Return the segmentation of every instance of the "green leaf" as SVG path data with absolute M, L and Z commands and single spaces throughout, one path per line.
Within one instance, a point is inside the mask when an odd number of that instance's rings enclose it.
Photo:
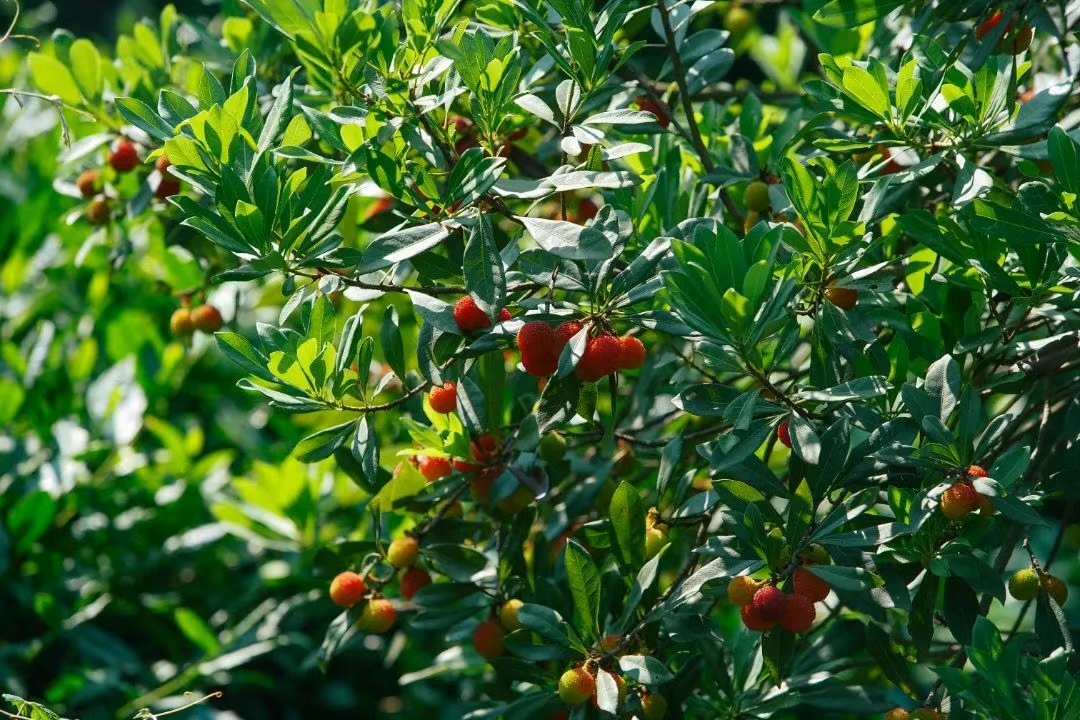
M 506 302 L 506 279 L 502 261 L 496 245 L 490 221 L 486 216 L 481 216 L 480 220 L 470 233 L 464 250 L 463 263 L 465 283 L 480 309 L 490 318 L 494 318 Z
M 62 62 L 53 56 L 40 53 L 30 53 L 28 59 L 30 75 L 35 85 L 43 94 L 56 96 L 66 104 L 78 107 L 83 104 L 83 98 L 78 85 L 72 74 Z
M 920 657 L 928 651 L 934 630 L 934 614 L 937 603 L 939 577 L 927 571 L 923 575 L 922 580 L 912 602 L 912 607 L 909 619 L 909 631 L 916 649 Z
M 763 635 L 761 641 L 762 657 L 766 671 L 775 686 L 779 687 L 787 677 L 794 659 L 796 646 L 796 635 L 780 630 L 774 630 Z
M 586 228 L 576 224 L 564 221 L 516 216 L 528 233 L 541 248 L 555 256 L 572 260 L 606 260 L 612 257 L 613 249 L 606 235 L 592 228 Z
M 565 561 L 568 581 L 575 610 L 575 625 L 581 632 L 587 643 L 597 639 L 599 631 L 600 577 L 596 566 L 590 555 L 580 544 L 573 540 L 568 540 L 565 551 Z
M 174 128 L 142 101 L 134 98 L 123 97 L 116 99 L 115 104 L 117 110 L 124 119 L 136 126 L 157 140 L 163 142 L 172 138 L 175 133 Z
M 101 97 L 104 83 L 101 56 L 97 49 L 92 42 L 86 39 L 78 39 L 69 47 L 70 67 L 83 97 L 94 101 Z
M 886 677 L 904 692 L 910 695 L 914 694 L 914 686 L 911 673 L 911 666 L 900 652 L 887 632 L 877 624 L 872 622 L 867 625 L 866 632 L 866 647 Z
M 877 80 L 867 70 L 851 64 L 843 71 L 843 87 L 857 102 L 883 120 L 889 120 L 889 99 L 888 88 L 880 86 Z
M 802 539 L 808 529 L 813 518 L 813 497 L 808 482 L 804 479 L 798 486 L 789 503 L 788 510 L 788 522 L 786 532 L 787 536 L 796 542 Z
M 884 17 L 897 8 L 906 4 L 907 0 L 831 0 L 813 15 L 814 20 L 830 27 L 846 29 L 865 24 L 874 20 Z
M 342 446 L 351 436 L 357 421 L 353 420 L 333 427 L 321 430 L 305 438 L 298 443 L 293 452 L 294 457 L 303 462 L 315 462 L 328 458 L 337 448 Z
M 972 631 L 976 618 L 980 615 L 978 599 L 974 591 L 965 580 L 957 577 L 950 577 L 945 580 L 945 589 L 942 607 L 946 624 L 958 642 L 966 646 L 972 643 Z
M 612 543 L 618 561 L 625 570 L 634 570 L 641 567 L 645 560 L 645 529 L 646 513 L 637 490 L 627 482 L 622 481 L 613 494 L 609 509 L 609 518 Z
M 553 642 L 562 647 L 575 647 L 584 648 L 576 638 L 570 635 L 571 630 L 568 624 L 557 612 L 545 606 L 527 603 L 518 610 L 518 618 L 524 627 L 535 632 L 545 639 Z
M 1065 191 L 1080 195 L 1080 146 L 1060 127 L 1054 127 L 1050 132 L 1047 146 L 1049 157 L 1054 169 L 1055 176 Z
M 220 651 L 220 644 L 215 633 L 194 611 L 184 607 L 179 607 L 174 610 L 174 619 L 182 634 L 203 650 L 206 655 L 212 655 Z
M 619 658 L 619 666 L 625 676 L 637 683 L 652 686 L 663 684 L 669 682 L 674 679 L 674 675 L 657 659 L 648 655 L 625 655 Z

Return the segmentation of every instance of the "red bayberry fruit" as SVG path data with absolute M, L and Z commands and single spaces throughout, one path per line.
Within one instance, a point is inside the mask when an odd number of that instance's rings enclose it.
M 766 586 L 756 591 L 751 604 L 757 611 L 762 620 L 773 622 L 780 620 L 786 612 L 787 596 L 778 588 L 774 586 Z
M 492 323 L 490 318 L 480 309 L 471 296 L 465 296 L 458 301 L 454 308 L 454 320 L 463 332 L 469 333 L 486 328 L 491 327 Z
M 558 693 L 561 700 L 569 706 L 577 706 L 582 704 L 592 697 L 595 691 L 595 679 L 583 666 L 565 671 L 561 676 L 558 685 Z
M 980 466 L 976 465 L 969 465 L 965 471 L 966 477 L 971 480 L 988 477 L 988 474 L 986 470 Z
M 950 519 L 959 520 L 978 507 L 978 494 L 970 483 L 963 482 L 954 485 L 945 491 L 941 498 L 940 504 L 943 514 Z
M 387 558 L 389 563 L 396 569 L 413 566 L 418 558 L 419 554 L 419 542 L 415 537 L 409 536 L 392 540 L 387 552 Z
M 748 576 L 738 576 L 733 578 L 728 588 L 728 598 L 735 604 L 741 607 L 745 607 L 749 605 L 753 602 L 753 598 L 760 586 L 759 582 Z
M 997 26 L 1003 21 L 1005 15 L 1001 12 L 996 12 L 986 21 L 979 26 L 976 31 L 976 39 L 981 40 L 994 31 Z
M 816 616 L 815 606 L 811 599 L 800 594 L 787 596 L 786 610 L 781 620 L 781 625 L 785 631 L 795 633 L 804 633 L 810 628 Z
M 382 598 L 377 598 L 369 601 L 364 607 L 357 625 L 360 629 L 375 633 L 384 633 L 390 629 L 396 621 L 397 613 L 391 602 Z
M 1068 594 L 1068 587 L 1061 579 L 1057 577 L 1044 572 L 1041 576 L 1043 587 L 1050 596 L 1056 601 L 1059 606 L 1063 606 L 1067 600 Z
M 584 328 L 583 324 L 577 321 L 567 321 L 560 324 L 555 330 L 555 350 L 556 356 L 560 356 L 565 348 L 573 337 Z
M 547 323 L 540 321 L 534 321 L 525 324 L 517 336 L 517 344 L 522 356 L 522 362 L 527 373 L 535 377 L 546 377 L 555 373 L 558 367 L 559 356 L 555 352 L 555 332 Z
M 489 660 L 505 654 L 505 646 L 504 641 L 505 631 L 498 621 L 490 619 L 479 624 L 474 631 L 472 638 L 473 645 L 477 652 L 483 657 Z
M 595 382 L 606 376 L 615 373 L 618 368 L 621 345 L 617 337 L 610 334 L 603 334 L 589 339 L 584 352 L 575 370 L 575 375 L 580 379 L 587 382 Z
M 828 596 L 831 590 L 830 584 L 805 568 L 799 568 L 794 572 L 793 583 L 793 589 L 795 593 L 808 599 L 812 602 L 821 602 Z
M 666 128 L 670 125 L 670 120 L 667 114 L 664 110 L 658 103 L 651 99 L 646 97 L 641 97 L 634 102 L 640 110 L 644 112 L 649 112 L 656 116 L 656 121 L 661 127 Z
M 911 720 L 911 713 L 901 708 L 897 708 L 888 712 L 885 717 L 885 720 Z
M 858 294 L 856 290 L 849 288 L 837 287 L 834 280 L 825 291 L 825 298 L 837 308 L 847 311 L 853 309 L 856 305 L 858 301 Z
M 174 178 L 168 177 L 162 177 L 155 191 L 155 197 L 161 201 L 179 194 L 181 187 L 180 181 Z
M 777 437 L 780 442 L 788 448 L 792 448 L 792 443 L 790 433 L 790 420 L 784 419 L 777 428 Z
M 432 583 L 432 579 L 429 573 L 420 568 L 412 567 L 403 574 L 400 585 L 402 596 L 407 600 L 411 601 L 420 590 Z
M 198 330 L 208 334 L 216 332 L 222 328 L 223 324 L 223 319 L 219 310 L 214 305 L 202 305 L 192 310 L 191 315 L 193 323 Z
M 502 474 L 503 468 L 497 465 L 483 468 L 480 471 L 470 482 L 470 490 L 474 498 L 481 504 L 486 505 L 489 503 L 491 490 L 498 477 Z
M 108 160 L 111 167 L 118 173 L 125 173 L 135 169 L 141 162 L 136 146 L 128 140 L 122 139 L 117 144 L 115 148 L 111 153 Z
M 457 406 L 457 391 L 456 384 L 451 382 L 445 382 L 441 388 L 436 387 L 431 390 L 429 394 L 429 401 L 432 408 L 435 412 L 442 414 L 448 414 L 454 412 Z
M 360 602 L 366 592 L 366 583 L 356 572 L 346 571 L 337 575 L 332 581 L 330 586 L 329 595 L 332 602 L 341 607 L 349 608 Z
M 474 459 L 483 462 L 495 459 L 498 455 L 500 448 L 499 441 L 491 433 L 480 436 L 470 443 L 470 449 Z
M 771 630 L 775 624 L 775 620 L 766 620 L 761 616 L 760 612 L 755 605 L 751 604 L 742 607 L 741 616 L 745 626 L 751 630 L 759 632 L 765 632 Z
M 182 337 L 187 337 L 193 334 L 196 328 L 191 311 L 187 308 L 179 308 L 172 315 L 170 321 L 170 330 L 175 336 Z
M 505 322 L 511 320 L 513 316 L 508 308 L 502 308 L 499 313 L 499 322 Z
M 618 359 L 618 370 L 633 370 L 639 368 L 644 364 L 646 357 L 646 349 L 641 340 L 636 337 L 629 336 L 620 338 L 620 351 Z
M 430 482 L 434 482 L 450 475 L 454 471 L 451 462 L 448 458 L 421 456 L 418 461 L 418 468 L 421 474 Z
M 100 172 L 95 169 L 88 169 L 79 175 L 76 181 L 76 185 L 83 198 L 88 199 L 96 195 L 99 189 L 100 177 Z

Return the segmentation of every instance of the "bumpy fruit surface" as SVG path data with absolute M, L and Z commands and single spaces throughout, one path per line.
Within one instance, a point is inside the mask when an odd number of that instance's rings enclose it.
M 972 485 L 966 482 L 956 484 L 945 491 L 940 500 L 942 513 L 951 520 L 958 520 L 964 517 L 977 508 L 978 504 L 977 494 Z
M 768 187 L 764 182 L 758 180 L 750 183 L 747 188 L 743 197 L 744 203 L 750 211 L 761 213 L 770 209 L 771 205 L 769 196 Z
M 76 181 L 76 185 L 83 198 L 88 199 L 96 195 L 99 190 L 100 172 L 95 169 L 88 169 L 79 175 Z
M 641 701 L 644 720 L 662 720 L 666 715 L 668 707 L 667 702 L 663 695 L 656 693 L 648 693 L 642 696 Z
M 544 435 L 539 444 L 538 453 L 541 458 L 546 462 L 553 463 L 561 461 L 566 456 L 567 444 L 565 438 L 554 430 Z
M 561 675 L 558 685 L 558 693 L 561 700 L 569 706 L 577 706 L 583 704 L 592 697 L 595 691 L 595 679 L 586 669 L 578 667 L 568 670 Z
M 205 333 L 215 333 L 223 327 L 223 319 L 219 310 L 214 305 L 202 305 L 192 310 L 191 313 L 192 320 L 198 330 Z
M 1026 568 L 1015 573 L 1010 579 L 1008 585 L 1009 592 L 1015 599 L 1025 601 L 1034 599 L 1037 595 L 1040 589 L 1039 578 L 1035 570 L 1031 568 Z
M 753 601 L 754 595 L 760 587 L 760 583 L 749 576 L 736 576 L 730 583 L 727 591 L 729 600 L 740 607 L 744 607 L 750 605 Z
M 450 475 L 454 471 L 451 462 L 448 458 L 421 456 L 418 460 L 418 469 L 428 482 L 434 482 Z
M 491 327 L 492 323 L 490 318 L 480 309 L 471 296 L 465 296 L 456 303 L 453 314 L 456 323 L 463 332 L 469 333 L 486 328 Z M 500 317 L 500 320 L 509 318 Z
M 406 571 L 402 577 L 400 586 L 402 595 L 405 599 L 411 601 L 420 590 L 432 583 L 432 579 L 429 573 L 420 568 L 413 567 Z
M 831 283 L 825 292 L 825 297 L 831 304 L 840 309 L 845 311 L 853 309 L 857 305 L 858 299 L 858 294 L 856 290 L 849 288 L 838 287 Z
M 622 647 L 623 641 L 622 637 L 618 635 L 607 635 L 602 638 L 599 643 L 601 650 L 605 653 L 612 653 L 618 650 Z
M 172 315 L 170 319 L 170 330 L 175 336 L 182 337 L 187 337 L 193 334 L 196 328 L 191 312 L 188 308 L 178 308 Z
M 1068 596 L 1068 588 L 1063 581 L 1056 577 L 1043 572 L 1042 578 L 1043 586 L 1049 595 L 1060 605 L 1064 605 Z
M 396 570 L 414 565 L 419 556 L 419 542 L 415 537 L 408 536 L 392 540 L 387 552 L 387 560 Z
M 885 720 L 910 720 L 912 714 L 906 710 L 900 708 L 896 708 L 888 712 L 885 716 Z
M 573 337 L 584 328 L 583 324 L 577 321 L 566 321 L 557 326 L 555 333 L 555 344 L 556 356 L 561 355 L 563 351 Z
M 766 632 L 772 629 L 776 625 L 775 620 L 767 620 L 761 617 L 760 611 L 752 604 L 742 607 L 741 614 L 742 620 L 745 626 L 750 630 L 760 632 Z
M 640 339 L 630 336 L 619 339 L 620 351 L 617 365 L 619 370 L 634 370 L 641 367 L 644 363 L 646 358 L 646 350 L 645 346 Z
M 803 633 L 809 630 L 816 616 L 816 612 L 813 601 L 801 594 L 787 596 L 785 612 L 780 622 L 784 630 L 794 633 Z
M 523 366 L 528 374 L 537 377 L 547 377 L 555 373 L 558 368 L 559 355 L 555 351 L 555 330 L 544 321 L 534 321 L 525 324 L 517 336 L 517 345 L 521 353 Z
M 137 149 L 134 144 L 126 140 L 120 140 L 110 155 L 108 161 L 111 167 L 118 173 L 125 173 L 134 170 L 141 162 Z
M 506 632 L 497 620 L 489 619 L 479 624 L 472 635 L 472 641 L 475 649 L 481 656 L 489 660 L 505 654 L 505 647 L 504 640 Z
M 966 477 L 970 480 L 978 479 L 988 477 L 988 474 L 986 470 L 980 466 L 976 465 L 970 465 L 965 470 Z
M 499 620 L 502 625 L 507 631 L 511 632 L 523 628 L 517 613 L 524 604 L 520 599 L 510 599 L 500 607 L 499 614 Z
M 790 433 L 790 421 L 785 419 L 777 428 L 777 437 L 780 442 L 788 448 L 792 448 L 792 445 Z
M 391 602 L 383 598 L 377 598 L 369 601 L 362 610 L 357 626 L 362 630 L 379 634 L 384 633 L 391 629 L 396 621 L 397 613 Z
M 89 223 L 96 226 L 105 224 L 111 219 L 111 210 L 109 201 L 102 197 L 92 200 L 87 209 L 86 216 Z
M 656 116 L 656 121 L 662 128 L 667 128 L 670 123 L 670 119 L 667 114 L 659 104 L 648 97 L 637 98 L 635 105 L 643 112 L 649 112 Z
M 435 412 L 442 414 L 448 414 L 454 412 L 457 406 L 457 388 L 455 383 L 449 382 L 445 382 L 441 388 L 433 388 L 429 394 L 429 401 L 432 408 Z
M 793 589 L 796 594 L 804 597 L 812 602 L 821 602 L 829 595 L 831 588 L 828 582 L 822 579 L 805 568 L 799 568 L 794 572 L 793 585 Z
M 609 334 L 603 334 L 596 337 L 589 338 L 584 352 L 575 369 L 575 375 L 584 382 L 595 382 L 617 371 L 621 349 L 621 344 L 616 336 Z
M 761 619 L 770 622 L 778 621 L 786 614 L 787 597 L 780 589 L 774 586 L 767 586 L 758 590 L 754 595 L 751 606 L 755 608 Z
M 645 546 L 646 559 L 650 559 L 656 556 L 660 551 L 668 542 L 669 534 L 666 525 L 655 525 L 646 529 Z
M 341 607 L 348 608 L 353 606 L 361 601 L 366 591 L 366 583 L 356 572 L 346 571 L 337 575 L 330 584 L 329 595 L 332 602 Z

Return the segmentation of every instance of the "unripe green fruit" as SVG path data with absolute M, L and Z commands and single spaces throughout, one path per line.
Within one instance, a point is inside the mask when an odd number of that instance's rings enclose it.
M 584 703 L 595 693 L 595 678 L 584 668 L 579 667 L 568 670 L 559 678 L 558 691 L 561 700 L 569 706 L 576 706 Z
M 747 9 L 740 7 L 733 7 L 726 15 L 724 21 L 724 28 L 737 37 L 742 35 L 748 31 L 753 25 L 755 21 L 754 15 Z
M 759 180 L 750 183 L 745 192 L 743 197 L 744 203 L 749 210 L 760 213 L 770 210 L 771 204 L 769 197 L 768 186 L 763 182 Z
M 667 702 L 663 695 L 656 693 L 649 693 L 642 696 L 641 701 L 644 720 L 662 720 L 665 716 L 667 712 Z
M 562 435 L 553 431 L 546 434 L 540 441 L 538 451 L 539 456 L 547 463 L 553 463 L 561 461 L 565 456 L 567 448 L 566 440 Z
M 820 565 L 824 565 L 831 564 L 832 560 L 827 550 L 819 544 L 815 543 L 810 545 L 808 549 L 801 554 L 805 563 Z
M 653 559 L 669 541 L 668 529 L 666 525 L 656 525 L 646 529 L 645 547 L 646 559 Z
M 501 606 L 499 613 L 499 620 L 503 627 L 508 631 L 514 631 L 522 628 L 522 624 L 518 617 L 518 612 L 524 604 L 520 599 L 511 599 Z
M 357 625 L 359 629 L 379 634 L 387 632 L 395 623 L 397 614 L 395 609 L 390 601 L 382 598 L 371 599 L 364 607 Z
M 387 558 L 390 565 L 396 569 L 413 566 L 418 558 L 419 554 L 419 542 L 415 537 L 407 536 L 395 540 L 391 543 L 387 552 Z
M 1010 579 L 1008 585 L 1010 593 L 1015 599 L 1025 601 L 1034 599 L 1037 595 L 1040 588 L 1038 575 L 1034 569 L 1030 568 L 1026 568 L 1015 573 Z

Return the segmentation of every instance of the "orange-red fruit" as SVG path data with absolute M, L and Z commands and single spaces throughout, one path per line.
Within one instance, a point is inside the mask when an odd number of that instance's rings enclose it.
M 804 633 L 810 628 L 816 616 L 815 606 L 811 599 L 801 594 L 787 596 L 785 613 L 781 619 L 781 625 L 785 631 L 795 633 Z
M 559 355 L 555 353 L 555 331 L 544 321 L 534 321 L 525 324 L 517 336 L 517 344 L 522 356 L 522 362 L 527 373 L 535 377 L 547 377 L 555 373 L 558 367 Z
M 888 712 L 885 717 L 885 720 L 911 720 L 911 713 L 901 708 L 897 708 Z
M 1004 14 L 1001 12 L 997 12 L 977 28 L 976 33 L 976 38 L 981 40 L 992 32 L 1001 23 L 1004 18 Z
M 111 219 L 111 208 L 108 200 L 102 196 L 91 201 L 87 209 L 86 217 L 89 223 L 96 226 L 105 224 Z
M 499 317 L 498 321 L 503 322 L 511 320 L 513 316 L 508 308 L 502 308 L 499 313 Z
M 432 408 L 435 412 L 443 414 L 453 413 L 457 406 L 457 391 L 456 384 L 451 382 L 447 382 L 440 388 L 436 387 L 431 390 L 429 394 L 429 401 Z
M 966 477 L 970 480 L 988 477 L 988 474 L 986 470 L 980 466 L 976 465 L 969 465 L 965 471 Z
M 482 329 L 491 327 L 492 323 L 490 318 L 480 309 L 471 296 L 465 296 L 456 303 L 453 313 L 455 321 L 461 330 L 467 334 Z M 511 315 L 505 308 L 500 313 L 500 321 L 509 320 Z
M 554 340 L 556 357 L 560 356 L 565 348 L 576 334 L 581 331 L 583 327 L 582 323 L 575 321 L 567 321 L 560 324 L 555 330 Z
M 670 120 L 667 114 L 659 104 L 651 99 L 646 97 L 641 97 L 636 100 L 636 104 L 641 111 L 649 112 L 655 115 L 657 119 L 656 121 L 661 127 L 666 128 L 670 125 Z
M 490 433 L 481 436 L 470 443 L 470 449 L 474 459 L 482 462 L 492 460 L 496 458 L 500 449 L 498 440 Z
M 575 370 L 575 375 L 580 379 L 587 382 L 595 382 L 606 376 L 615 373 L 618 368 L 621 345 L 618 338 L 611 334 L 603 334 L 589 339 L 584 352 Z
M 748 576 L 736 576 L 731 582 L 728 587 L 728 598 L 735 604 L 741 607 L 746 607 L 752 603 L 755 594 L 760 587 L 760 583 Z
M 179 193 L 181 185 L 179 180 L 166 171 L 172 165 L 166 156 L 162 155 L 157 160 L 155 166 L 161 176 L 155 195 L 158 199 L 163 200 Z
M 646 357 L 646 349 L 641 340 L 636 337 L 629 336 L 620 338 L 620 352 L 618 360 L 618 370 L 633 370 L 639 368 L 644 364 Z
M 767 620 L 762 617 L 760 611 L 753 603 L 742 607 L 741 616 L 745 626 L 752 631 L 763 632 L 771 630 L 775 624 L 776 620 Z
M 353 606 L 361 601 L 366 591 L 366 586 L 364 581 L 356 572 L 346 571 L 337 575 L 331 582 L 329 593 L 331 601 L 338 606 L 348 608 Z
M 786 612 L 787 596 L 778 588 L 774 586 L 765 586 L 757 591 L 753 597 L 752 604 L 763 621 L 774 622 L 780 620 Z
M 83 198 L 88 199 L 93 197 L 98 192 L 100 177 L 100 172 L 95 169 L 88 169 L 79 175 L 76 181 L 76 185 Z
M 836 307 L 845 311 L 853 309 L 856 305 L 858 301 L 858 294 L 856 290 L 849 288 L 838 287 L 831 283 L 825 292 L 825 296 L 828 301 Z
M 970 483 L 963 482 L 954 485 L 945 491 L 941 498 L 940 504 L 943 514 L 950 519 L 959 520 L 978 507 L 978 494 Z
M 364 607 L 357 624 L 360 629 L 376 633 L 385 633 L 395 624 L 397 613 L 390 601 L 382 598 L 371 599 Z
M 409 536 L 392 540 L 387 552 L 387 556 L 388 562 L 396 569 L 413 566 L 418 558 L 420 547 L 419 542 L 415 537 Z
M 108 161 L 111 167 L 116 171 L 120 173 L 124 173 L 129 172 L 137 167 L 141 161 L 137 149 L 134 144 L 127 140 L 120 140 L 110 155 Z
M 223 325 L 223 319 L 219 310 L 214 305 L 203 305 L 196 308 L 191 311 L 191 317 L 196 329 L 205 333 L 214 333 L 221 329 Z
M 570 706 L 577 706 L 582 704 L 594 695 L 595 689 L 595 678 L 583 667 L 569 669 L 561 675 L 558 685 L 558 693 L 562 701 Z
M 505 653 L 504 639 L 506 632 L 498 621 L 490 619 L 479 624 L 473 633 L 472 640 L 475 650 L 483 657 L 490 660 Z
M 496 480 L 502 473 L 503 468 L 500 466 L 490 466 L 482 469 L 470 482 L 470 491 L 474 498 L 480 503 L 484 505 L 488 504 L 490 500 L 490 492 Z
M 829 595 L 831 588 L 830 584 L 805 568 L 799 568 L 794 572 L 793 583 L 793 589 L 796 594 L 806 598 L 812 602 L 821 602 Z
M 405 599 L 410 601 L 414 598 L 418 591 L 432 583 L 432 579 L 429 573 L 420 568 L 412 567 L 403 574 L 400 586 L 402 595 Z
M 428 482 L 434 482 L 450 475 L 453 471 L 451 461 L 447 458 L 421 456 L 418 460 L 418 469 Z
M 178 308 L 173 314 L 170 319 L 170 330 L 175 336 L 182 337 L 187 337 L 193 334 L 196 328 L 191 311 L 187 308 Z
M 790 421 L 786 419 L 777 427 L 777 437 L 780 442 L 788 448 L 792 448 L 792 443 L 790 433 Z

